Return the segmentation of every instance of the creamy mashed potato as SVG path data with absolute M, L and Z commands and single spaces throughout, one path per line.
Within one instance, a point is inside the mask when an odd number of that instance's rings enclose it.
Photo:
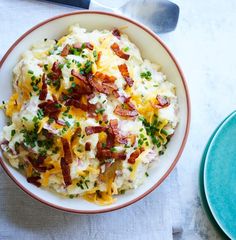
M 127 35 L 123 34 L 117 29 L 100 31 L 96 30 L 89 32 L 77 25 L 72 25 L 69 30 L 69 34 L 56 41 L 45 39 L 40 43 L 33 45 L 31 50 L 26 51 L 13 71 L 13 94 L 8 102 L 4 104 L 6 115 L 9 119 L 9 124 L 3 128 L 1 139 L 1 147 L 4 154 L 12 166 L 20 170 L 26 177 L 28 182 L 40 187 L 52 190 L 65 196 L 72 198 L 81 196 L 87 200 L 100 204 L 112 204 L 115 195 L 124 194 L 126 190 L 137 188 L 149 176 L 148 171 L 153 161 L 158 161 L 159 156 L 163 154 L 178 122 L 178 105 L 174 85 L 167 80 L 159 65 L 152 63 L 148 60 L 143 60 L 137 47 L 129 40 Z

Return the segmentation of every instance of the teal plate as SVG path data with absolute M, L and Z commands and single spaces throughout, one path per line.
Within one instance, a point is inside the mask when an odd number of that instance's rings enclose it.
M 203 153 L 202 158 L 200 165 L 199 172 L 199 185 L 200 197 L 202 205 L 205 211 L 208 218 L 214 227 L 215 229 L 221 237 L 223 239 L 229 239 L 221 229 L 215 220 L 208 205 L 205 193 L 204 184 L 203 185 L 204 179 L 204 172 L 205 160 L 208 150 L 209 147 L 213 138 L 217 131 L 220 127 L 229 117 L 235 113 L 236 112 L 233 112 L 223 120 L 215 130 L 209 139 L 205 147 L 205 149 Z
M 222 230 L 232 239 L 236 239 L 236 111 L 226 119 L 218 129 L 210 142 L 208 150 L 206 154 L 204 172 L 203 180 L 204 182 L 205 195 L 211 212 L 215 220 Z

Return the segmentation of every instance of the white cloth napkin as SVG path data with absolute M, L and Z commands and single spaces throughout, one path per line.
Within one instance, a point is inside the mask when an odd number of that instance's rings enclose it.
M 177 172 L 175 169 L 168 178 L 158 189 L 142 200 L 129 207 L 110 213 L 95 215 L 80 215 L 70 214 L 50 208 L 40 203 L 28 196 L 15 185 L 4 172 L 0 167 L 0 240 L 7 240 L 19 239 L 28 240 L 37 239 L 74 240 L 103 239 L 114 240 L 118 239 L 147 240 L 171 240 L 175 236 L 180 235 L 182 230 L 181 226 L 182 218 L 181 220 L 180 201 Z M 1 45 L 0 52 L 0 59 L 11 44 L 24 32 L 35 24 L 48 18 L 62 13 L 69 12 L 75 9 L 33 0 L 0 0 L 0 7 L 1 11 L 0 18 Z
M 72 240 L 103 239 L 114 240 L 118 239 L 147 240 L 170 240 L 174 239 L 173 234 L 181 234 L 181 218 L 179 202 L 177 178 L 177 173 L 175 170 L 168 178 L 158 189 L 142 200 L 126 208 L 116 211 L 110 213 L 94 215 L 79 215 L 66 213 L 49 207 L 35 200 L 28 196 L 13 183 L 1 168 L 0 173 L 0 240 L 23 239 L 23 240 L 42 239 L 52 239 L 60 240 L 68 239 Z

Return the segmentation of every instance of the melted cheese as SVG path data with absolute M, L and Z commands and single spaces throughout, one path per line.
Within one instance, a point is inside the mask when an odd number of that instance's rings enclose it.
M 18 102 L 18 93 L 14 93 L 9 100 L 6 106 L 6 114 L 8 117 L 12 117 L 13 113 L 20 111 L 21 107 L 22 104 Z

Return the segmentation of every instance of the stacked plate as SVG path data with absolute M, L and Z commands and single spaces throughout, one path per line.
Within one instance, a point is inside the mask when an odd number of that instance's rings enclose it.
M 236 111 L 228 116 L 218 127 L 214 132 L 208 142 L 204 151 L 200 168 L 200 190 L 202 202 L 206 212 L 210 220 L 219 232 L 223 239 L 236 239 Z

